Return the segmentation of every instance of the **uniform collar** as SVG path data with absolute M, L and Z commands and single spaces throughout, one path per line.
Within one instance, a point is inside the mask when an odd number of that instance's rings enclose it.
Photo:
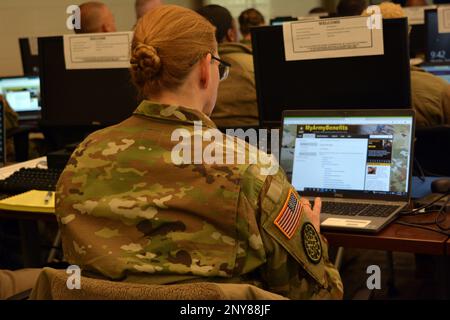
M 216 128 L 216 126 L 212 120 L 208 116 L 202 112 L 197 110 L 185 107 L 172 105 L 162 104 L 155 102 L 144 100 L 138 107 L 134 112 L 135 115 L 139 115 L 161 120 L 167 120 L 172 122 L 176 122 L 186 124 L 194 124 L 194 121 L 202 121 L 203 127 Z

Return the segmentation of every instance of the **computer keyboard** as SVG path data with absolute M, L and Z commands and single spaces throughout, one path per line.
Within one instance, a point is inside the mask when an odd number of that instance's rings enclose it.
M 383 217 L 387 217 L 400 207 L 396 206 L 388 205 L 357 203 L 329 202 L 323 202 L 321 212 L 324 213 L 336 215 L 357 216 Z
M 10 194 L 16 194 L 24 192 L 35 189 L 36 190 L 42 190 L 55 191 L 57 182 L 61 173 L 62 173 L 62 169 L 52 169 L 30 168 L 24 168 L 15 172 L 10 176 L 4 180 L 0 180 L 0 192 Z

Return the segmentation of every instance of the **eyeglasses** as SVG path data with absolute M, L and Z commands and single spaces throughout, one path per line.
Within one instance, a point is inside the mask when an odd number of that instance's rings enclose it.
M 211 54 L 212 59 L 218 61 L 219 63 L 218 68 L 219 66 L 219 73 L 220 81 L 227 79 L 231 65 L 228 63 L 212 55 Z

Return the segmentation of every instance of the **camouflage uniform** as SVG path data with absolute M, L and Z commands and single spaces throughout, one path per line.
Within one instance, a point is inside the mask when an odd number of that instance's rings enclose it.
M 259 122 L 253 61 L 252 48 L 240 43 L 220 43 L 218 49 L 221 59 L 231 64 L 230 72 L 228 78 L 220 83 L 218 93 L 216 105 L 211 116 L 211 118 L 218 127 L 257 126 Z
M 5 120 L 4 121 L 6 134 L 8 135 L 13 130 L 18 128 L 19 126 L 18 114 L 10 107 L 5 97 L 0 94 L 0 103 L 2 103 L 5 110 L 4 113 Z M 14 141 L 12 137 L 6 139 L 6 149 L 7 161 L 14 161 L 15 154 Z
M 231 165 L 186 164 L 176 165 L 171 161 L 171 151 L 178 142 L 170 141 L 174 129 L 183 128 L 193 132 L 193 121 L 202 121 L 204 130 L 215 127 L 211 120 L 201 112 L 183 107 L 166 106 L 144 101 L 130 118 L 119 124 L 91 134 L 75 151 L 60 179 L 57 188 L 56 211 L 62 234 L 64 254 L 68 261 L 96 274 L 100 274 L 110 279 L 159 284 L 201 281 L 251 283 L 270 291 L 295 299 L 320 298 L 341 298 L 343 289 L 339 274 L 329 262 L 326 241 L 312 229 L 306 214 L 302 214 L 293 237 L 289 240 L 273 222 L 285 206 L 292 188 L 281 169 L 274 176 L 262 176 L 259 164 Z M 309 230 L 308 237 L 303 237 L 305 229 Z
M 416 111 L 416 125 L 419 127 L 426 127 L 450 124 L 450 85 L 444 80 L 418 67 L 412 66 L 411 69 L 411 78 L 412 100 L 413 109 Z

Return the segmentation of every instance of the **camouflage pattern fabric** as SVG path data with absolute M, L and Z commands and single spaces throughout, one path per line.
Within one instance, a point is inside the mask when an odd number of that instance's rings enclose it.
M 254 72 L 253 59 L 251 45 L 249 47 L 240 43 L 221 43 L 218 48 L 219 54 L 221 59 L 231 64 L 229 75 L 227 79 L 220 82 L 218 92 L 216 105 L 212 113 L 211 118 L 218 127 L 234 127 L 257 126 L 259 121 Z
M 416 113 L 416 127 L 427 127 L 450 124 L 450 85 L 444 80 L 415 66 L 411 66 L 411 73 L 412 106 Z
M 19 127 L 18 115 L 9 105 L 5 97 L 0 94 L 0 102 L 5 110 L 4 113 L 4 119 L 5 131 L 8 136 L 11 130 L 16 129 Z M 14 161 L 15 154 L 14 141 L 12 137 L 6 139 L 6 153 L 8 161 Z
M 321 239 L 321 259 L 317 264 L 310 263 L 301 243 L 302 226 L 310 221 L 303 213 L 296 232 L 289 241 L 273 223 L 285 203 L 291 187 L 281 169 L 274 176 L 262 176 L 259 164 L 231 165 L 186 164 L 176 165 L 171 161 L 171 151 L 178 142 L 170 141 L 174 129 L 183 128 L 193 132 L 193 121 L 203 121 L 203 130 L 215 127 L 213 122 L 201 112 L 183 107 L 161 105 L 144 100 L 130 118 L 119 124 L 91 134 L 74 152 L 57 185 L 56 211 L 62 234 L 64 254 L 69 263 L 79 265 L 82 269 L 109 279 L 160 284 L 169 283 L 203 281 L 252 283 L 264 289 L 295 299 L 320 298 L 341 298 L 343 289 L 339 274 L 329 262 L 326 241 Z

